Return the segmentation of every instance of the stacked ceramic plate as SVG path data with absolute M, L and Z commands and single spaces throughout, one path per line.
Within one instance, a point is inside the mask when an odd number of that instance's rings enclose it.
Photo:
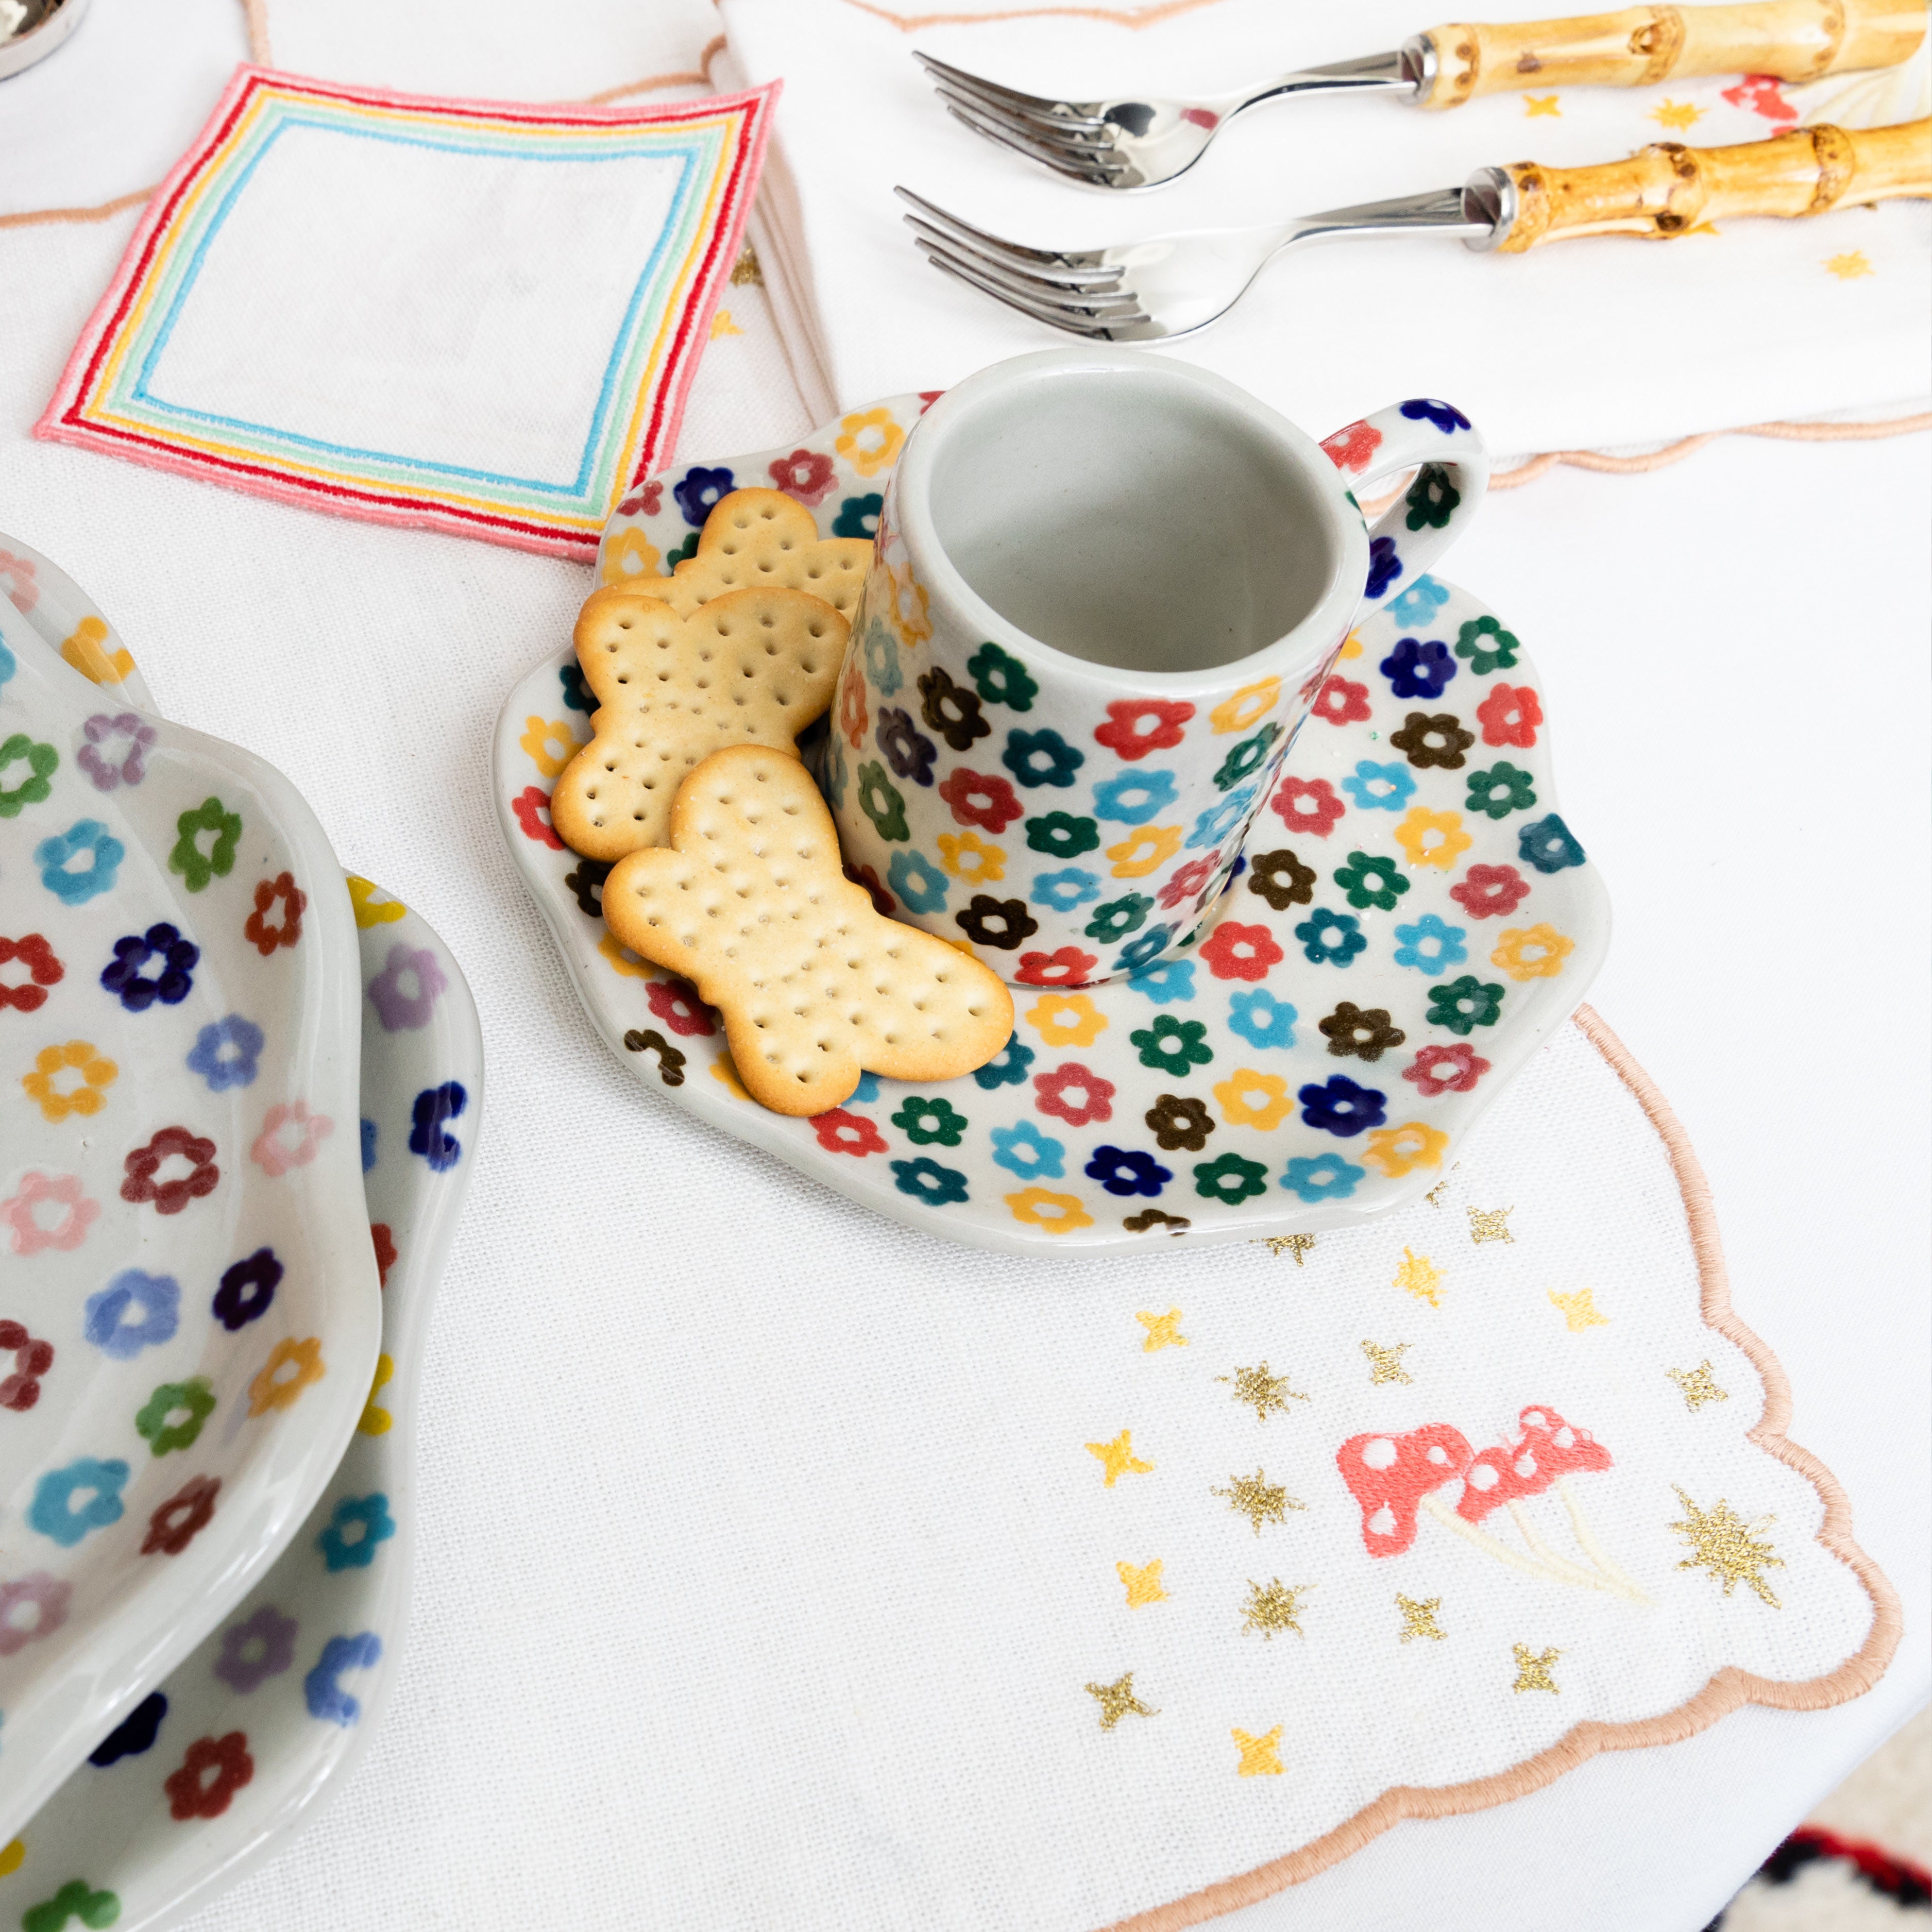
M 76 586 L 26 546 L 0 536 L 0 1923 L 149 1928 L 170 1922 L 269 1846 L 331 1785 L 368 1729 L 399 1646 L 411 1535 L 411 1400 L 424 1316 L 466 1187 L 481 1100 L 481 1040 L 466 986 L 436 937 L 400 903 L 341 870 L 312 813 L 279 772 L 247 752 L 160 718 L 125 647 Z

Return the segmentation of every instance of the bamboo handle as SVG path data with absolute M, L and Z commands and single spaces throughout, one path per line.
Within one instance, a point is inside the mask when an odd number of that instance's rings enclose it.
M 1755 0 L 1755 4 L 1683 8 L 1653 5 L 1573 19 L 1502 25 L 1463 23 L 1436 27 L 1421 37 L 1434 58 L 1418 104 L 1431 110 L 1454 106 L 1479 94 L 1588 85 L 1635 87 L 1693 76 L 1732 73 L 1770 75 L 1790 82 L 1808 82 L 1841 70 L 1887 67 L 1902 62 L 1916 52 L 1927 28 L 1924 0 Z
M 1565 170 L 1523 162 L 1495 172 L 1508 180 L 1495 247 L 1500 252 L 1522 252 L 1542 242 L 1574 236 L 1616 233 L 1666 239 L 1719 220 L 1751 215 L 1798 217 L 1898 197 L 1932 196 L 1932 118 L 1870 130 L 1846 130 L 1825 125 L 1797 128 L 1763 141 L 1704 150 L 1670 142 L 1649 145 L 1626 160 Z

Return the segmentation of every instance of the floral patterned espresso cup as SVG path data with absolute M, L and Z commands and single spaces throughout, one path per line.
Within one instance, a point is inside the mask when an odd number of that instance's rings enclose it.
M 1230 880 L 1252 819 L 1310 708 L 1347 700 L 1328 674 L 1362 610 L 1414 581 L 1444 550 L 1481 499 L 1488 473 L 1483 442 L 1459 411 L 1439 401 L 1407 401 L 1352 424 L 1320 444 L 1229 382 L 1193 367 L 1132 350 L 1050 350 L 992 365 L 944 394 L 915 426 L 884 497 L 874 562 L 855 615 L 821 766 L 850 876 L 886 910 L 970 950 L 1015 985 L 1075 987 L 1143 970 L 1189 940 Z M 1396 694 L 1433 698 L 1454 668 L 1443 643 L 1415 638 L 1396 646 Z M 1413 467 L 1416 482 L 1370 532 L 1351 488 Z

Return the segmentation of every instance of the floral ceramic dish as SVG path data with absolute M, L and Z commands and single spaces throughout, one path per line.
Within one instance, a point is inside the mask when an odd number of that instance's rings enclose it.
M 263 1859 L 340 1784 L 370 1731 L 392 1680 L 406 1611 L 412 1553 L 415 1396 L 427 1316 L 466 1190 L 482 1102 L 482 1048 L 475 1006 L 454 958 L 420 916 L 352 878 L 364 983 L 360 1132 L 368 1209 L 383 1280 L 382 1353 L 354 1436 L 327 1490 L 272 1570 L 156 1690 L 150 1693 L 28 1822 L 15 1849 L 0 1852 L 0 1922 L 12 1924 L 67 1899 L 85 1924 L 113 1922 L 122 1932 L 158 1932 Z
M 253 756 L 129 705 L 130 668 L 108 630 L 49 641 L 76 616 L 39 572 L 38 608 L 21 618 L 17 572 L 0 608 L 0 1346 L 12 1355 L 0 1406 L 0 1836 L 10 1833 L 273 1562 L 326 1483 L 360 1412 L 377 1351 L 381 1310 L 355 1136 L 359 982 L 352 919 L 320 827 L 284 778 Z
M 508 696 L 495 742 L 496 797 L 502 832 L 598 1031 L 649 1088 L 881 1212 L 924 1231 L 1010 1252 L 1124 1247 L 1160 1234 L 1248 1239 L 1360 1222 L 1426 1191 L 1492 1098 L 1581 998 L 1607 946 L 1610 914 L 1600 879 L 1557 808 L 1537 675 L 1518 638 L 1466 593 L 1426 575 L 1361 624 L 1319 691 L 1214 916 L 1181 954 L 1136 976 L 1087 988 L 1064 982 L 1048 958 L 1033 996 L 1016 987 L 1016 1033 L 992 1064 L 951 1082 L 901 1084 L 868 1075 L 845 1105 L 809 1120 L 772 1115 L 739 1088 L 717 1020 L 689 986 L 621 949 L 601 920 L 602 866 L 566 850 L 548 821 L 549 787 L 588 732 L 589 700 L 568 645 L 532 670 Z M 848 416 L 792 448 L 693 466 L 634 492 L 608 527 L 598 568 L 605 582 L 664 569 L 691 550 L 710 506 L 734 487 L 778 486 L 812 509 L 822 534 L 872 535 L 886 477 L 926 397 L 903 397 Z M 1004 800 L 962 795 L 958 835 L 907 860 L 913 890 L 998 880 L 1006 865 L 1066 868 L 1066 854 L 1018 850 Z M 821 777 L 848 750 L 835 720 L 818 748 Z M 861 877 L 883 911 L 897 906 L 894 882 Z M 1186 896 L 1204 881 L 1184 872 L 1173 884 Z

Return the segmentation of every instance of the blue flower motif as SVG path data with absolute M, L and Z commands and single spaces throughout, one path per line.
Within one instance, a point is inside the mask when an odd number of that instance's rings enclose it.
M 1247 813 L 1256 796 L 1256 787 L 1245 786 L 1200 813 L 1185 842 L 1189 850 L 1217 846 L 1234 830 Z
M 1402 812 L 1418 788 L 1405 764 L 1380 764 L 1366 759 L 1358 761 L 1354 776 L 1341 779 L 1341 786 L 1359 808 Z
M 1072 786 L 1077 771 L 1084 762 L 1084 753 L 1068 744 L 1058 732 L 1046 728 L 1036 732 L 1016 728 L 1010 730 L 1001 761 L 1021 784 L 1030 788 L 1046 785 L 1065 788 Z
M 1544 818 L 1522 826 L 1519 830 L 1519 849 L 1521 859 L 1544 874 L 1550 874 L 1586 862 L 1586 853 L 1559 815 L 1552 813 Z
M 1068 912 L 1097 898 L 1102 884 L 1097 875 L 1078 868 L 1071 867 L 1035 876 L 1030 896 L 1055 911 Z
M 398 1526 L 389 1512 L 386 1496 L 380 1491 L 362 1498 L 343 1497 L 337 1503 L 330 1522 L 314 1539 L 331 1574 L 351 1568 L 368 1568 L 373 1563 L 378 1544 L 394 1536 Z
M 262 1316 L 270 1305 L 286 1270 L 271 1248 L 263 1246 L 224 1270 L 212 1304 L 212 1312 L 231 1333 Z
M 1414 924 L 1397 926 L 1394 930 L 1398 944 L 1394 956 L 1396 965 L 1418 970 L 1432 974 L 1465 962 L 1468 956 L 1464 944 L 1467 928 L 1449 926 L 1436 914 L 1423 914 Z
M 688 525 L 700 530 L 716 502 L 734 488 L 734 475 L 728 467 L 706 468 L 694 466 L 673 488 L 673 494 Z
M 124 935 L 114 943 L 115 957 L 101 972 L 99 982 L 130 1012 L 142 1012 L 156 1001 L 174 1006 L 184 1001 L 193 985 L 193 969 L 200 958 L 199 947 L 183 937 L 172 924 L 161 922 L 149 926 L 143 934 Z M 160 961 L 160 970 L 152 978 L 142 976 L 142 969 L 151 960 Z
M 880 1092 L 880 1076 L 870 1071 L 862 1071 L 850 1100 L 860 1104 L 869 1104 L 878 1100 Z
M 1359 929 L 1360 922 L 1353 914 L 1338 914 L 1322 908 L 1314 911 L 1310 920 L 1295 926 L 1294 937 L 1302 942 L 1305 956 L 1313 964 L 1332 963 L 1346 969 L 1356 956 L 1366 949 L 1367 941 Z
M 1083 929 L 1084 935 L 1107 944 L 1139 930 L 1156 902 L 1146 895 L 1130 892 L 1121 898 L 1097 907 Z
M 1178 794 L 1174 773 L 1164 770 L 1130 771 L 1095 784 L 1094 812 L 1100 818 L 1136 826 L 1148 822 L 1173 805 Z
M 360 1120 L 362 1168 L 365 1174 L 372 1170 L 378 1160 L 378 1142 L 379 1132 L 377 1123 L 365 1118 Z
M 92 1531 L 117 1522 L 124 1512 L 120 1492 L 130 1477 L 130 1466 L 125 1461 L 80 1457 L 61 1469 L 48 1472 L 40 1478 L 26 1516 L 30 1527 L 64 1547 L 74 1547 Z M 75 1507 L 75 1496 L 85 1495 L 86 1500 Z
M 1192 1000 L 1196 994 L 1193 984 L 1194 962 L 1173 958 L 1130 977 L 1126 984 L 1160 1005 Z
M 933 1207 L 964 1202 L 969 1198 L 965 1174 L 942 1166 L 928 1156 L 909 1161 L 894 1161 L 890 1163 L 897 1190 Z
M 347 1727 L 356 1723 L 362 1709 L 358 1700 L 340 1688 L 338 1679 L 347 1671 L 372 1666 L 382 1654 L 382 1641 L 374 1631 L 364 1631 L 353 1636 L 334 1636 L 326 1642 L 318 1662 L 303 1680 L 306 1707 L 311 1717 Z
M 1400 413 L 1406 418 L 1414 421 L 1427 421 L 1446 435 L 1453 434 L 1456 429 L 1468 430 L 1471 427 L 1469 419 L 1452 405 L 1432 399 L 1412 399 L 1400 404 Z
M 1175 928 L 1172 925 L 1162 924 L 1148 928 L 1124 947 L 1114 962 L 1112 970 L 1132 974 L 1139 973 L 1166 950 Z
M 1305 1084 L 1298 1090 L 1304 1120 L 1310 1126 L 1347 1138 L 1383 1124 L 1386 1118 L 1384 1093 L 1363 1086 L 1338 1073 L 1324 1083 Z
M 1228 1020 L 1230 1029 L 1258 1048 L 1290 1048 L 1295 1044 L 1294 1028 L 1299 1016 L 1294 1006 L 1279 1000 L 1262 988 L 1236 992 L 1231 998 Z
M 466 1110 L 469 1097 L 461 1083 L 451 1081 L 418 1093 L 412 1105 L 412 1126 L 407 1142 L 410 1150 L 424 1157 L 433 1172 L 444 1172 L 456 1166 L 464 1150 L 459 1141 L 445 1130 L 445 1123 L 460 1117 Z
M 974 1071 L 973 1078 L 982 1090 L 992 1091 L 1005 1084 L 1022 1084 L 1027 1078 L 1027 1071 L 1036 1058 L 1034 1052 L 1019 1042 L 1016 1033 L 1010 1037 L 1006 1046 L 989 1062 Z
M 1378 669 L 1389 679 L 1394 695 L 1403 698 L 1433 698 L 1439 696 L 1460 669 L 1446 643 L 1406 638 L 1398 642 L 1389 656 L 1380 661 Z
M 586 685 L 580 665 L 574 662 L 559 668 L 563 701 L 566 707 L 587 713 L 598 708 L 597 701 Z
M 16 668 L 16 660 L 11 651 L 3 644 L 0 644 L 0 686 L 3 686 L 12 678 Z
M 263 1030 L 238 1014 L 230 1013 L 219 1021 L 200 1028 L 185 1063 L 189 1070 L 202 1077 L 212 1093 L 250 1085 L 257 1076 L 259 1058 L 266 1043 Z M 374 1165 L 374 1123 L 366 1123 L 364 1169 Z
M 1435 612 L 1448 602 L 1450 593 L 1448 588 L 1426 573 L 1403 592 L 1390 600 L 1384 608 L 1404 628 L 1420 629 L 1432 622 Z
M 128 1268 L 116 1275 L 107 1286 L 87 1299 L 84 1309 L 84 1334 L 88 1341 L 115 1359 L 133 1359 L 146 1346 L 163 1344 L 173 1337 L 178 1324 L 179 1286 L 173 1276 L 149 1274 L 137 1268 Z
M 946 873 L 920 853 L 910 849 L 893 853 L 888 869 L 888 885 L 910 911 L 929 914 L 944 910 L 946 904 L 949 883 Z
M 875 541 L 879 517 L 883 508 L 883 494 L 874 493 L 842 500 L 830 532 L 834 537 Z
M 65 832 L 44 839 L 35 848 L 34 859 L 44 886 L 69 905 L 80 905 L 113 888 L 126 849 L 100 821 L 82 818 Z M 88 856 L 88 868 L 82 872 L 71 869 L 71 862 L 84 854 Z
M 866 676 L 874 692 L 882 698 L 896 694 L 904 682 L 898 647 L 889 629 L 881 620 L 874 616 L 868 625 L 860 646 Z
M 1157 1196 L 1173 1176 L 1172 1170 L 1156 1162 L 1152 1155 L 1144 1151 L 1123 1150 L 1108 1145 L 1099 1146 L 1083 1171 L 1088 1177 L 1100 1181 L 1107 1192 L 1118 1196 Z
M 99 1768 L 109 1768 L 123 1757 L 142 1754 L 152 1747 L 170 1706 L 165 1694 L 158 1690 L 150 1693 L 118 1726 L 89 1754 L 88 1762 Z
M 1370 600 L 1379 599 L 1387 590 L 1402 574 L 1404 566 L 1397 555 L 1394 538 L 1378 536 L 1371 540 L 1370 567 L 1365 585 L 1365 597 Z
M 1042 1134 L 1031 1121 L 1023 1120 L 1012 1127 L 992 1129 L 990 1137 L 995 1162 L 1024 1180 L 1061 1178 L 1064 1173 L 1064 1144 Z
M 1352 1196 L 1364 1176 L 1365 1170 L 1334 1154 L 1291 1159 L 1280 1181 L 1280 1186 L 1296 1194 L 1304 1202 L 1313 1203 L 1330 1199 L 1342 1199 Z

